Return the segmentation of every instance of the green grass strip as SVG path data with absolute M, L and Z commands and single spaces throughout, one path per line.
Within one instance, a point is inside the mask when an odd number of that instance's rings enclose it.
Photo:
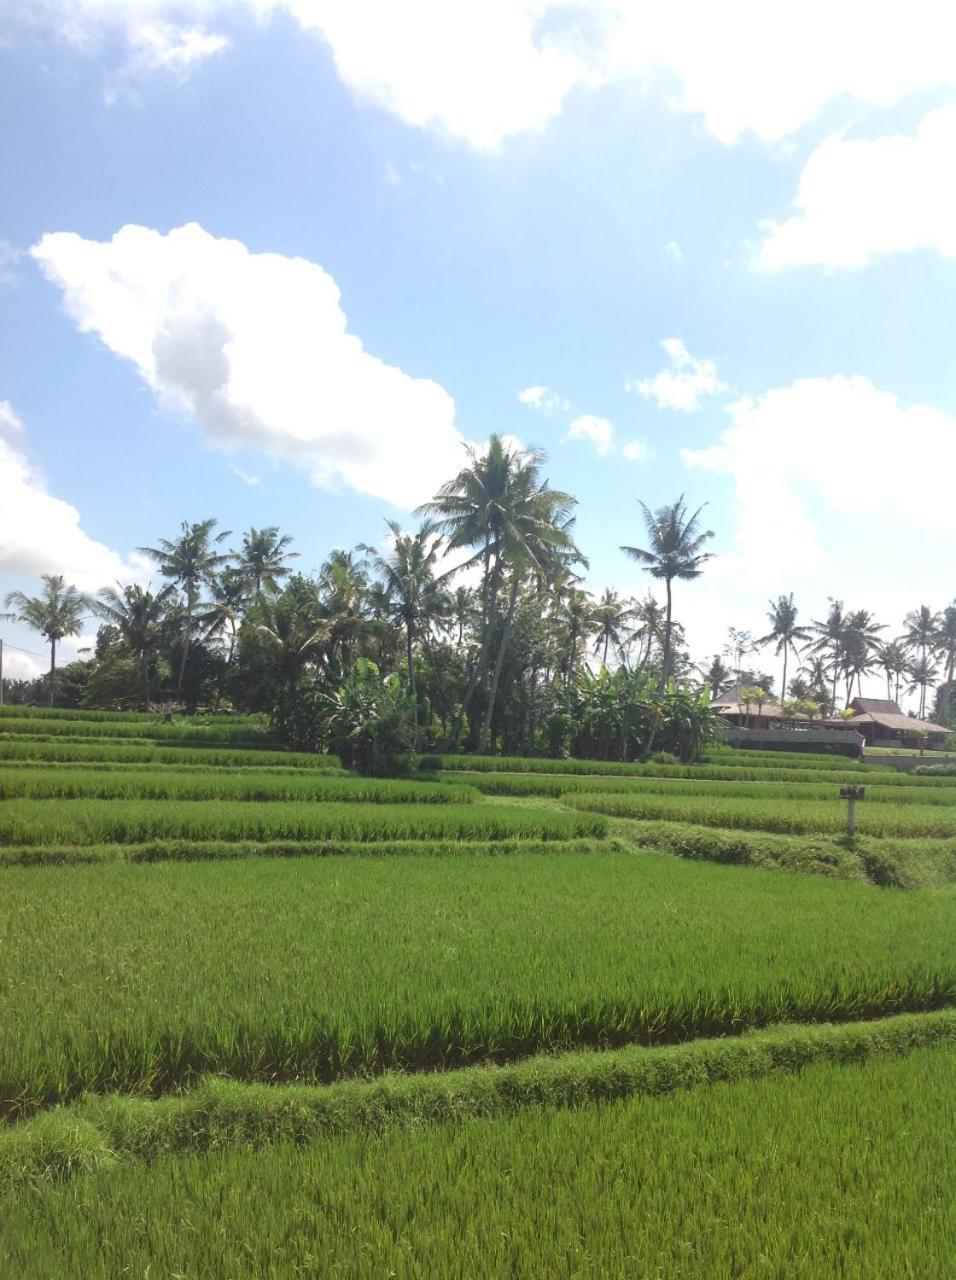
M 624 842 L 600 839 L 556 840 L 429 840 L 351 842 L 315 841 L 204 841 L 170 840 L 127 845 L 119 844 L 64 846 L 17 846 L 0 849 L 0 868 L 77 866 L 126 862 L 137 864 L 242 860 L 256 857 L 281 858 L 420 856 L 435 857 L 504 856 L 523 854 L 589 854 L 597 852 L 627 851 Z
M 152 742 L 46 739 L 30 736 L 4 738 L 0 728 L 0 761 L 36 761 L 49 763 L 96 762 L 159 764 L 182 766 L 195 764 L 222 767 L 290 767 L 321 770 L 338 770 L 342 767 L 339 758 L 330 755 L 276 751 L 254 748 L 206 746 L 194 747 L 160 745 Z
M 848 1025 L 783 1026 L 726 1039 L 696 1041 L 660 1049 L 635 1048 L 537 1056 L 509 1066 L 468 1068 L 424 1075 L 388 1075 L 373 1081 L 348 1081 L 327 1086 L 257 1085 L 211 1079 L 184 1095 L 153 1101 L 119 1095 L 88 1098 L 22 1122 L 0 1133 L 0 1190 L 71 1178 L 126 1159 L 153 1160 L 159 1156 L 220 1149 L 255 1148 L 278 1142 L 306 1143 L 325 1136 L 369 1133 L 512 1114 L 526 1108 L 569 1108 L 639 1096 L 658 1096 L 722 1082 L 755 1079 L 777 1073 L 794 1073 L 816 1062 L 857 1063 L 882 1055 L 901 1056 L 917 1048 L 956 1042 L 956 1011 L 948 1010 Z

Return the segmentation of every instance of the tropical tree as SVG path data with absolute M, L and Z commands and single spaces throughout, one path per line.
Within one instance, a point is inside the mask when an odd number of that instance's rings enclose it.
M 938 670 L 929 656 L 922 656 L 911 662 L 908 673 L 911 680 L 906 692 L 913 692 L 918 688 L 920 692 L 918 716 L 920 720 L 925 720 L 927 695 L 927 688 L 936 682 L 938 675 Z
M 713 535 L 712 531 L 699 532 L 699 519 L 703 507 L 689 515 L 682 495 L 674 504 L 661 506 L 653 512 L 642 500 L 641 505 L 649 544 L 648 549 L 624 545 L 620 549 L 654 577 L 665 582 L 666 599 L 660 689 L 664 690 L 671 673 L 673 616 L 672 611 L 672 584 L 675 579 L 688 580 L 699 577 L 704 563 L 712 556 L 702 548 Z
M 230 535 L 228 530 L 214 533 L 218 520 L 211 518 L 198 522 L 183 521 L 179 537 L 171 540 L 162 539 L 156 547 L 140 547 L 139 551 L 151 557 L 158 565 L 162 574 L 182 589 L 185 594 L 182 646 L 176 686 L 177 697 L 181 696 L 186 665 L 193 636 L 194 622 L 202 588 L 213 582 L 219 569 L 226 563 L 227 556 L 215 549 Z
M 236 561 L 236 569 L 242 580 L 246 583 L 253 600 L 258 600 L 264 588 L 273 592 L 278 590 L 282 579 L 287 579 L 291 572 L 290 560 L 298 557 L 299 553 L 287 550 L 293 541 L 290 535 L 279 535 L 278 527 L 270 526 L 262 529 L 251 528 L 242 535 L 242 549 L 231 552 Z
M 63 575 L 42 575 L 43 590 L 39 596 L 31 597 L 19 590 L 8 593 L 5 600 L 7 608 L 13 610 L 6 616 L 11 620 L 23 623 L 44 636 L 50 645 L 49 706 L 54 706 L 56 678 L 56 646 L 61 639 L 81 633 L 85 613 L 91 609 L 91 601 L 73 585 L 67 584 Z
M 856 680 L 858 695 L 862 692 L 862 676 L 872 670 L 882 647 L 878 633 L 886 628 L 876 622 L 869 610 L 854 610 L 846 616 L 842 650 L 841 667 L 846 679 L 846 701 L 848 706 L 851 699 L 854 679 Z
M 726 667 L 719 655 L 715 655 L 706 670 L 702 667 L 701 672 L 713 699 L 718 697 L 724 690 L 733 674 L 731 670 Z
M 626 642 L 628 625 L 633 617 L 632 607 L 621 599 L 617 593 L 608 587 L 594 607 L 591 615 L 595 631 L 595 653 L 602 651 L 602 664 L 607 666 L 608 650 L 612 643 L 616 651 L 620 654 Z
M 314 748 L 317 736 L 314 717 L 303 711 L 301 695 L 302 676 L 307 665 L 316 658 L 329 633 L 329 623 L 320 616 L 317 596 L 312 582 L 302 576 L 293 576 L 280 595 L 274 598 L 263 595 L 252 617 L 251 630 L 273 654 L 279 686 L 275 717 L 280 735 L 288 745 L 302 749 Z
M 909 660 L 905 644 L 899 640 L 893 640 L 882 645 L 879 652 L 879 665 L 885 674 L 887 683 L 887 698 L 899 702 L 901 680 L 909 671 Z
M 418 696 L 415 671 L 414 644 L 416 634 L 439 607 L 440 584 L 435 575 L 435 568 L 441 549 L 437 523 L 425 520 L 415 534 L 403 533 L 397 521 L 389 519 L 386 523 L 392 537 L 392 548 L 385 554 L 374 547 L 363 544 L 359 549 L 368 554 L 372 569 L 381 579 L 391 615 L 404 630 L 409 691 L 412 708 L 412 746 L 417 749 L 418 731 Z
M 722 650 L 722 655 L 731 659 L 733 672 L 739 685 L 744 675 L 744 659 L 755 653 L 758 646 L 749 630 L 732 626 L 728 630 L 728 638 Z
M 778 657 L 782 654 L 783 662 L 781 689 L 781 702 L 786 698 L 788 657 L 791 652 L 797 654 L 797 642 L 808 642 L 811 638 L 811 633 L 804 627 L 797 625 L 798 612 L 791 592 L 787 596 L 781 595 L 775 600 L 770 601 L 770 610 L 766 616 L 771 623 L 771 630 L 767 635 L 757 640 L 756 644 L 761 647 L 767 644 L 776 642 L 775 652 Z
M 843 602 L 832 598 L 828 600 L 830 606 L 825 619 L 812 621 L 810 630 L 817 637 L 809 646 L 810 653 L 821 657 L 825 655 L 830 659 L 827 665 L 827 680 L 828 686 L 832 680 L 831 707 L 836 708 L 837 685 L 842 663 L 847 627 L 847 622 Z
M 935 647 L 944 661 L 944 680 L 945 686 L 942 699 L 942 714 L 945 723 L 949 724 L 954 676 L 956 672 L 956 601 L 942 610 L 938 617 L 934 640 Z
M 903 641 L 908 649 L 918 651 L 920 660 L 926 660 L 929 649 L 935 645 L 941 619 L 926 605 L 922 605 L 905 615 Z
M 109 587 L 99 591 L 97 600 L 91 603 L 92 610 L 110 626 L 115 627 L 124 646 L 137 661 L 143 696 L 143 708 L 148 710 L 150 702 L 150 663 L 158 647 L 167 604 L 176 589 L 170 582 L 156 594 L 138 584 L 118 588 Z

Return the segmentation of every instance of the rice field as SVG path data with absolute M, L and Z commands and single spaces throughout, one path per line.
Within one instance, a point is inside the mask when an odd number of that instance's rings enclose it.
M 15 708 L 0 709 L 0 885 L 0 1274 L 271 1275 L 946 1275 L 945 1215 L 927 1180 L 941 1165 L 942 1127 L 923 1120 L 952 1088 L 956 1003 L 956 786 L 953 779 L 827 756 L 714 749 L 699 765 L 431 755 L 406 778 L 360 778 L 331 757 L 280 752 L 257 717 L 212 716 L 170 723 L 142 714 Z M 847 839 L 840 785 L 864 783 L 856 839 Z M 875 1226 L 863 1200 L 876 1187 L 893 1206 Z M 255 1219 L 229 1207 L 251 1196 L 265 1208 Z M 850 1147 L 862 1191 L 845 1191 Z

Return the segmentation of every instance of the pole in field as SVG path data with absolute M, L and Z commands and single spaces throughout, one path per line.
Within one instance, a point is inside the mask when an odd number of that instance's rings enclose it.
M 865 798 L 865 788 L 861 785 L 849 785 L 840 788 L 840 798 L 847 800 L 847 834 L 851 839 L 855 836 L 856 824 L 856 802 Z

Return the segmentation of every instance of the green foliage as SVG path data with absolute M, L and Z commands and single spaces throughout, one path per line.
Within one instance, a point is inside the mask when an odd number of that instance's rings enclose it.
M 956 997 L 953 936 L 956 890 L 881 895 L 868 885 L 618 852 L 489 858 L 252 859 L 218 862 L 5 869 L 0 900 L 0 1023 L 0 1095 L 11 1115 L 90 1090 L 158 1093 L 193 1083 L 207 1071 L 250 1080 L 324 1080 L 389 1068 L 428 1069 L 570 1048 L 679 1041 L 787 1021 L 847 1021 L 944 1006 Z
M 323 701 L 324 729 L 330 750 L 340 757 L 344 765 L 370 775 L 406 771 L 412 763 L 413 729 L 412 699 L 395 675 L 382 678 L 376 665 L 368 660 L 358 660 L 353 672 L 338 689 L 326 695 Z

